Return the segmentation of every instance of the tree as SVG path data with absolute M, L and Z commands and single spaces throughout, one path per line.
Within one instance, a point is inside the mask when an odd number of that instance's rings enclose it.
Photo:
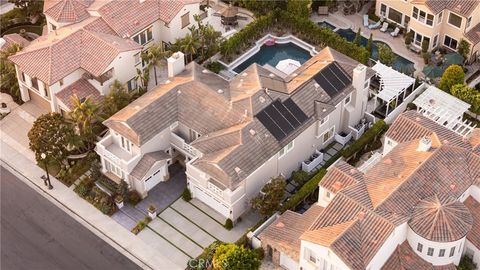
M 458 45 L 458 53 L 464 57 L 464 59 L 468 59 L 468 58 L 470 51 L 470 45 L 466 40 L 462 39 L 461 39 Z
M 422 52 L 425 53 L 428 51 L 429 43 L 429 41 L 425 39 L 424 39 L 421 44 Z
M 480 114 L 480 92 L 473 88 L 469 87 L 465 84 L 457 84 L 452 86 L 451 90 L 451 94 L 465 102 L 469 103 L 471 105 L 470 110 L 472 112 L 476 114 L 476 115 Z
M 23 103 L 21 98 L 20 89 L 18 84 L 18 80 L 16 74 L 15 65 L 7 57 L 14 55 L 22 49 L 20 45 L 16 44 L 12 44 L 11 46 L 4 50 L 0 51 L 0 89 L 2 93 L 6 93 L 12 96 L 13 100 L 18 103 Z
M 139 83 L 140 81 L 139 89 L 139 93 L 142 94 L 147 91 L 149 80 L 150 79 L 149 74 L 149 69 L 145 69 L 143 70 L 136 68 L 137 75 L 135 78 Z
M 311 1 L 307 0 L 288 0 L 287 5 L 287 12 L 295 16 L 303 18 L 308 18 L 310 14 L 309 6 Z
M 97 122 L 101 121 L 99 114 L 100 113 L 99 106 L 92 101 L 90 96 L 81 101 L 76 94 L 71 97 L 71 101 L 73 105 L 72 109 L 69 113 L 70 118 L 75 126 L 79 136 L 81 137 L 85 145 L 89 148 L 94 145 L 96 140 L 96 136 L 93 131 L 93 125 Z
M 392 66 L 396 59 L 396 56 L 391 49 L 391 48 L 386 45 L 382 44 L 378 44 L 379 60 L 382 63 L 388 66 Z
M 478 269 L 477 266 L 478 265 L 474 263 L 472 257 L 468 256 L 469 255 L 464 255 L 461 259 L 457 269 L 460 270 L 473 270 Z
M 128 105 L 132 99 L 132 95 L 126 91 L 125 86 L 121 84 L 118 80 L 115 80 L 111 86 L 110 85 L 110 90 L 103 100 L 101 107 L 102 111 L 102 116 L 103 120 L 108 118 L 120 110 Z
M 43 152 L 47 159 L 47 164 L 53 161 L 60 165 L 65 160 L 68 153 L 69 143 L 75 135 L 72 125 L 64 119 L 62 115 L 58 113 L 49 113 L 41 116 L 35 121 L 31 129 L 28 133 L 29 143 L 29 148 L 35 153 L 35 157 L 38 163 L 44 162 L 41 156 Z
M 253 250 L 246 249 L 243 247 L 238 246 L 234 244 L 224 244 L 217 247 L 217 248 L 213 257 L 213 261 L 214 269 L 219 270 L 252 270 L 259 269 L 261 263 L 256 252 Z
M 149 62 L 149 65 L 154 68 L 155 85 L 158 85 L 157 76 L 157 72 L 156 68 L 160 65 L 161 61 L 167 57 L 171 54 L 169 50 L 165 50 L 164 46 L 160 43 L 157 44 L 153 44 L 149 47 L 147 52 L 146 54 L 146 58 Z
M 463 70 L 461 66 L 455 65 L 450 65 L 444 72 L 440 80 L 439 84 L 439 88 L 445 91 L 450 93 L 450 90 L 453 85 L 459 84 L 463 84 L 465 75 Z
M 188 55 L 190 55 L 190 62 L 193 61 L 193 57 L 197 52 L 197 51 L 200 46 L 200 42 L 198 38 L 198 35 L 190 33 L 188 33 L 184 38 L 180 40 L 180 50 L 184 53 Z
M 14 3 L 16 7 L 20 8 L 25 15 L 29 16 L 34 16 L 40 14 L 41 12 L 42 14 L 44 1 L 38 0 L 9 0 L 8 2 Z
M 406 45 L 410 45 L 413 40 L 413 35 L 414 35 L 412 31 L 409 31 L 409 32 L 405 34 L 405 43 Z
M 366 46 L 366 50 L 369 52 L 370 58 L 372 54 L 373 44 L 373 37 L 372 33 L 371 33 Z
M 357 32 L 353 41 L 354 44 L 358 46 L 361 46 L 361 37 L 362 39 L 361 32 L 361 28 L 359 28 Z
M 276 177 L 278 178 L 274 178 L 261 189 L 264 194 L 260 194 L 256 197 L 251 200 L 252 208 L 256 209 L 261 215 L 265 216 L 269 216 L 276 212 L 280 208 L 280 204 L 283 198 L 286 185 L 285 179 L 281 177 Z

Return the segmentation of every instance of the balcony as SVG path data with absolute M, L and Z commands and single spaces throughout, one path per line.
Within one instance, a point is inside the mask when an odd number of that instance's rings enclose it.
M 323 160 L 324 156 L 323 152 L 321 152 L 317 150 L 315 150 L 315 153 L 314 153 L 310 156 L 308 160 L 302 162 L 302 170 L 306 172 L 310 172 L 314 170 Z
M 201 153 L 196 149 L 189 144 L 188 141 L 183 138 L 177 134 L 173 132 L 171 134 L 170 140 L 171 144 L 172 144 L 185 152 L 185 154 L 195 157 L 197 157 L 201 156 Z
M 141 154 L 134 155 L 128 152 L 116 144 L 114 142 L 111 134 L 108 134 L 101 140 L 97 143 L 96 152 L 101 156 L 106 158 L 115 165 L 126 172 L 131 172 L 139 159 L 140 159 Z
M 345 146 L 352 138 L 352 132 L 350 132 L 347 134 L 343 132 L 335 134 L 335 141 L 339 143 L 343 146 Z
M 366 118 L 363 118 L 358 124 L 352 127 L 353 126 L 349 126 L 349 130 L 350 129 L 354 140 L 358 140 L 363 134 L 366 128 L 367 124 Z

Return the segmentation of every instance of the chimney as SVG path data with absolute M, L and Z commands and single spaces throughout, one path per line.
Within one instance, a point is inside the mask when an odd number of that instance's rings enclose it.
M 168 67 L 168 75 L 169 77 L 173 77 L 185 70 L 185 58 L 183 53 L 181 52 L 177 52 L 172 54 L 172 56 L 167 59 Z
M 417 151 L 422 152 L 428 152 L 430 149 L 432 145 L 432 141 L 431 139 L 427 137 L 422 137 L 424 138 L 420 139 L 419 144 L 417 148 Z
M 364 85 L 366 80 L 366 73 L 367 67 L 364 65 L 360 64 L 353 70 L 353 74 L 352 83 L 356 90 L 360 92 L 364 89 Z

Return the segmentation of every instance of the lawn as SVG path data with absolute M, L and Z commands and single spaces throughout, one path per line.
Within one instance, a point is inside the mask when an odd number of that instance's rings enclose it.
M 48 166 L 48 171 L 50 175 L 55 177 L 64 184 L 69 187 L 81 176 L 90 169 L 91 165 L 91 161 L 87 158 L 82 159 L 78 160 L 71 166 L 70 170 L 66 173 L 61 173 L 61 169 L 59 164 L 52 162 Z M 44 164 L 41 163 L 37 165 L 45 170 Z

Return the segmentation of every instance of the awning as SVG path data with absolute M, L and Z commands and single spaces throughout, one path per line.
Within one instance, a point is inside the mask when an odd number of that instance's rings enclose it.
M 372 68 L 376 73 L 380 80 L 380 91 L 376 96 L 386 102 L 390 102 L 406 89 L 415 83 L 415 79 L 397 71 L 390 67 L 383 64 L 378 61 Z

